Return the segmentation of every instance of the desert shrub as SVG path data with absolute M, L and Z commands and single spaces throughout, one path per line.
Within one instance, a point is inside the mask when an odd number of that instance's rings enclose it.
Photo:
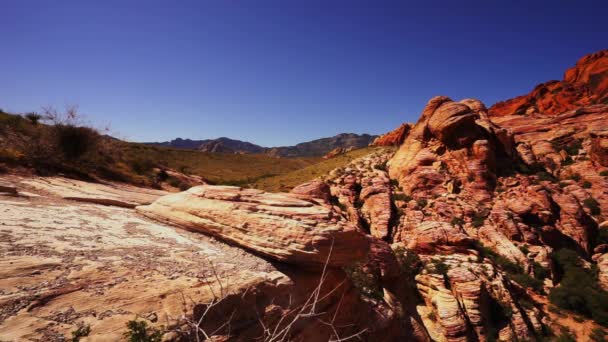
M 543 293 L 543 283 L 541 280 L 534 278 L 529 275 L 525 273 L 518 273 L 514 274 L 511 274 L 510 277 L 511 279 L 522 286 L 533 289 L 535 291 L 539 293 Z
M 425 199 L 418 199 L 417 202 L 418 206 L 422 208 L 426 207 L 428 203 L 429 202 Z
M 419 257 L 414 251 L 401 247 L 397 247 L 394 251 L 397 260 L 400 267 L 401 273 L 406 279 L 413 280 L 416 275 L 421 271 L 422 267 L 422 262 Z
M 543 284 L 542 280 L 531 276 L 526 273 L 521 265 L 510 260 L 500 255 L 489 248 L 484 246 L 480 243 L 476 243 L 475 248 L 479 253 L 480 261 L 486 258 L 490 259 L 496 265 L 501 269 L 506 272 L 510 279 L 516 282 L 522 286 L 530 288 L 540 293 L 543 293 Z
M 412 197 L 408 195 L 401 193 L 397 193 L 392 195 L 394 201 L 401 201 L 408 202 L 412 200 Z
M 167 180 L 169 177 L 169 175 L 166 170 L 162 169 L 157 173 L 156 178 L 159 179 L 157 180 L 162 182 Z
M 581 175 L 579 173 L 575 173 L 571 175 L 570 175 L 569 179 L 576 181 L 574 182 L 579 182 L 581 179 Z
M 475 216 L 472 221 L 472 225 L 477 228 L 483 226 L 483 225 L 485 221 L 485 217 L 481 216 Z
M 550 271 L 548 268 L 544 267 L 539 263 L 534 261 L 533 265 L 534 273 L 534 277 L 539 280 L 542 280 L 550 277 Z
M 347 276 L 353 283 L 354 287 L 358 289 L 360 294 L 369 298 L 378 300 L 382 300 L 383 296 L 383 292 L 379 284 L 379 279 L 371 272 L 365 268 L 363 264 L 356 264 L 356 265 L 345 267 L 344 270 Z
M 540 181 L 544 181 L 555 182 L 556 180 L 556 179 L 553 175 L 548 172 L 544 171 L 540 171 L 536 173 L 536 175 Z
M 600 215 L 601 211 L 601 207 L 600 209 L 599 204 L 594 198 L 590 197 L 583 201 L 583 205 L 589 209 L 591 214 L 594 215 Z
M 561 164 L 562 166 L 566 166 L 574 164 L 574 160 L 569 156 L 568 156 L 563 160 L 562 160 Z
M 148 173 L 152 171 L 152 170 L 155 166 L 155 164 L 152 160 L 143 158 L 137 158 L 139 159 L 134 159 L 129 161 L 129 165 L 132 170 L 136 173 L 140 175 L 143 175 Z
M 26 114 L 25 113 L 25 118 L 29 120 L 31 124 L 35 125 L 39 125 L 38 124 L 43 117 L 39 114 L 35 112 L 31 112 Z
M 396 187 L 394 188 L 398 188 L 400 187 L 399 183 L 397 179 L 390 179 L 390 182 L 391 186 Z
M 564 148 L 565 151 L 571 156 L 577 155 L 580 149 L 582 149 L 582 144 L 580 140 L 577 139 L 575 140 Z
M 148 327 L 147 322 L 143 321 L 132 320 L 127 322 L 127 331 L 122 335 L 130 342 L 160 342 L 162 337 L 162 332 L 157 329 L 152 327 Z
M 608 326 L 608 293 L 599 287 L 592 271 L 585 269 L 581 264 L 577 255 L 574 251 L 567 249 L 562 249 L 552 254 L 552 258 L 556 265 L 558 274 L 562 277 L 558 286 L 553 288 L 548 296 L 551 303 L 560 308 L 572 311 L 588 318 L 592 318 L 597 323 L 601 325 Z
M 80 339 L 89 335 L 91 331 L 90 325 L 80 325 L 76 330 L 71 332 L 72 337 L 71 340 L 72 342 L 76 342 L 80 341 Z
M 575 337 L 567 328 L 563 327 L 560 328 L 560 334 L 556 335 L 553 341 L 558 342 L 576 342 L 576 338 Z
M 599 174 L 599 175 L 604 177 L 608 177 L 608 170 L 604 170 L 605 171 L 601 171 Z
M 457 217 L 453 217 L 450 223 L 454 226 L 459 225 L 464 225 L 464 220 L 461 218 Z
M 522 252 L 523 254 L 527 255 L 529 253 L 529 249 L 527 244 L 525 244 L 519 247 L 519 248 Z
M 606 333 L 603 329 L 599 328 L 594 328 L 589 336 L 589 338 L 591 341 L 598 342 L 605 342 L 606 340 Z
M 354 207 L 358 209 L 361 209 L 364 203 L 364 201 L 362 199 L 358 198 L 354 201 Z
M 383 171 L 388 171 L 387 168 L 386 161 L 384 161 L 384 162 L 376 164 L 375 166 L 374 164 L 374 169 L 380 170 Z
M 587 181 L 584 181 L 582 185 L 583 188 L 588 189 L 592 187 L 592 186 L 591 182 Z
M 56 146 L 65 158 L 71 160 L 75 160 L 81 158 L 87 153 L 93 151 L 98 144 L 100 136 L 97 131 L 91 128 L 82 126 L 76 126 L 68 124 L 65 125 L 62 124 L 53 126 L 53 130 L 56 140 Z

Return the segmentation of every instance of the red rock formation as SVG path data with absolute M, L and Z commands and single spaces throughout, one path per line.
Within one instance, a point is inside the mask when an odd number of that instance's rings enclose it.
M 412 125 L 407 123 L 404 123 L 396 129 L 392 131 L 377 137 L 369 146 L 400 146 L 403 142 L 411 129 Z
M 562 81 L 550 81 L 536 86 L 532 93 L 494 104 L 489 110 L 490 115 L 499 116 L 518 114 L 522 115 L 534 113 L 541 113 L 554 115 L 580 107 L 594 104 L 607 103 L 608 99 L 608 49 L 587 55 L 580 59 L 575 66 L 567 70 Z

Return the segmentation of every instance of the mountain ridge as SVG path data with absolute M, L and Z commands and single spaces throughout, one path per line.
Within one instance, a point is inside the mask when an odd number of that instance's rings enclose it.
M 239 154 L 246 153 L 263 153 L 278 157 L 315 157 L 324 155 L 336 148 L 361 148 L 369 145 L 377 136 L 368 134 L 345 133 L 341 133 L 334 136 L 316 139 L 300 143 L 290 146 L 264 147 L 250 142 L 224 137 L 213 139 L 196 140 L 192 139 L 177 138 L 169 141 L 159 142 L 144 142 L 145 145 L 170 147 L 182 149 L 190 149 L 214 153 L 235 153 Z

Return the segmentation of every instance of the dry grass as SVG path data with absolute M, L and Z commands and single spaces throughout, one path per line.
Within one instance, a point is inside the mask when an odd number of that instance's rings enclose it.
M 10 166 L 24 166 L 32 169 L 40 174 L 52 174 L 59 173 L 78 178 L 96 178 L 120 181 L 142 186 L 153 186 L 157 183 L 158 169 L 171 169 L 187 174 L 200 176 L 212 183 L 217 184 L 246 185 L 264 178 L 280 175 L 304 168 L 320 161 L 322 158 L 278 158 L 260 154 L 231 154 L 211 153 L 151 146 L 142 144 L 125 142 L 101 135 L 94 131 L 79 125 L 66 126 L 59 124 L 52 125 L 34 123 L 20 116 L 0 112 L 0 162 Z M 62 126 L 88 130 L 100 142 L 83 153 L 79 152 L 77 158 L 67 154 L 60 159 L 56 149 L 51 149 L 53 136 Z M 70 141 L 60 141 L 60 146 L 81 146 Z
M 353 160 L 383 149 L 382 147 L 367 147 L 360 149 L 354 150 L 345 154 L 337 156 L 292 172 L 277 176 L 260 179 L 253 184 L 253 187 L 264 190 L 274 192 L 286 192 L 298 185 L 314 179 L 321 176 L 325 175 L 334 169 L 348 165 Z

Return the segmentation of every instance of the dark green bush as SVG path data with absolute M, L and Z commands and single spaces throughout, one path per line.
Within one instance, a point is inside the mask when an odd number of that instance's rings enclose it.
M 129 330 L 122 335 L 130 342 L 160 342 L 162 337 L 162 332 L 155 328 L 149 327 L 145 321 L 140 321 L 132 320 L 126 323 L 128 329 Z
M 589 198 L 588 198 L 583 201 L 583 205 L 589 209 L 591 214 L 594 215 L 600 215 L 601 211 L 601 207 L 600 209 L 599 204 L 594 198 L 591 197 Z
M 536 173 L 536 175 L 540 181 L 544 181 L 555 182 L 556 180 L 556 179 L 551 173 L 544 171 L 540 171 Z
M 426 207 L 428 203 L 429 202 L 425 199 L 418 199 L 417 202 L 418 206 L 422 208 Z
M 393 194 L 393 200 L 396 201 L 401 201 L 408 202 L 412 200 L 412 197 L 408 195 L 401 193 L 397 193 L 399 194 Z
M 608 170 L 604 170 L 605 171 L 601 171 L 599 174 L 599 175 L 604 177 L 608 177 Z
M 561 163 L 562 166 L 566 166 L 574 164 L 574 160 L 569 156 L 567 156 Z
M 606 340 L 606 333 L 603 329 L 599 328 L 594 328 L 591 333 L 589 337 L 590 340 L 594 342 L 605 342 Z
M 91 329 L 89 325 L 81 325 L 74 331 L 72 331 L 71 336 L 72 334 L 71 342 L 79 342 L 81 338 L 85 337 L 89 335 L 91 331 Z
M 560 308 L 572 311 L 579 314 L 592 319 L 597 323 L 604 326 L 608 326 L 608 293 L 599 287 L 593 272 L 584 268 L 579 260 L 578 255 L 574 251 L 567 249 L 562 249 L 552 254 L 558 273 L 561 277 L 559 285 L 551 290 L 549 297 L 550 302 Z
M 580 149 L 582 149 L 582 144 L 580 140 L 577 139 L 575 140 L 564 148 L 565 151 L 571 156 L 577 155 Z
M 385 171 L 387 171 L 387 168 L 386 161 L 375 165 L 374 164 L 374 169 Z
M 458 217 L 453 217 L 450 223 L 454 226 L 459 225 L 464 225 L 464 223 L 465 223 L 463 219 Z
M 64 157 L 70 160 L 75 160 L 81 158 L 86 154 L 94 151 L 100 139 L 98 132 L 91 128 L 71 125 L 63 125 L 61 124 L 53 126 L 53 130 L 56 138 L 56 145 Z
M 38 125 L 38 124 L 42 118 L 42 114 L 41 116 L 40 114 L 33 112 L 25 114 L 25 118 L 27 119 L 34 125 Z
M 582 185 L 583 188 L 588 189 L 592 187 L 592 183 L 588 181 L 584 181 Z
M 575 173 L 573 174 L 569 177 L 570 179 L 575 181 L 578 182 L 581 180 L 581 175 L 579 173 Z
M 358 289 L 360 294 L 367 297 L 378 300 L 383 300 L 383 292 L 381 286 L 380 288 L 379 280 L 376 275 L 375 275 L 370 272 L 366 271 L 363 264 L 355 264 L 357 265 L 343 268 L 347 276 L 352 282 L 354 287 Z

